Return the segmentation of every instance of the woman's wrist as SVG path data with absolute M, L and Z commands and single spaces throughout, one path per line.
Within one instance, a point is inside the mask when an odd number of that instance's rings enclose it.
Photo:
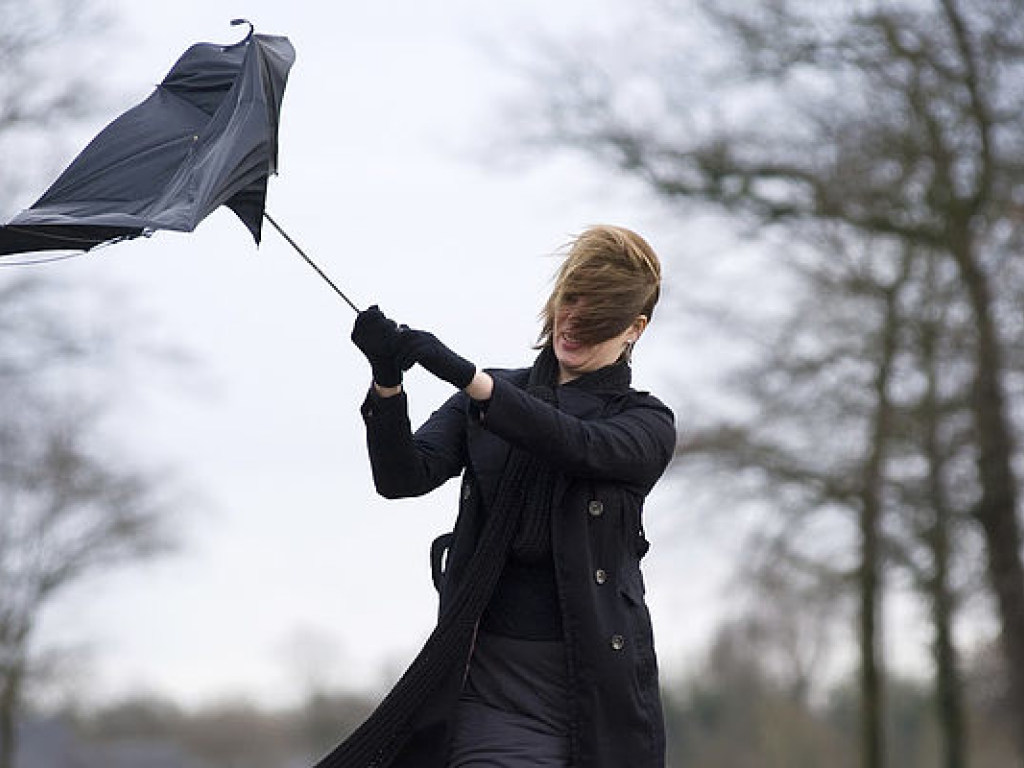
M 402 386 L 401 384 L 391 387 L 385 387 L 374 382 L 373 387 L 375 392 L 379 397 L 388 398 L 396 396 L 402 392 Z
M 492 397 L 494 383 L 492 377 L 484 371 L 477 370 L 473 378 L 464 390 L 468 394 L 471 399 L 478 401 L 487 401 Z

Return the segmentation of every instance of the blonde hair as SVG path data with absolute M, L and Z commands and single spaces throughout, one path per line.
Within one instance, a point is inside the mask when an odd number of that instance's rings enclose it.
M 587 229 L 568 243 L 564 260 L 556 275 L 553 289 L 541 313 L 542 327 L 537 347 L 543 347 L 551 343 L 556 312 L 563 303 L 583 299 L 576 315 L 573 334 L 583 343 L 594 344 L 613 338 L 623 332 L 642 314 L 650 320 L 660 294 L 661 268 L 659 260 L 653 249 L 640 235 L 626 228 L 608 225 L 597 225 Z

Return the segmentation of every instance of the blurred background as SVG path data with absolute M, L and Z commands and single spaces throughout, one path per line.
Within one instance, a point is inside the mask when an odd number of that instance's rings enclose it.
M 102 126 L 147 96 L 189 44 L 239 40 L 231 18 L 247 17 L 261 33 L 287 35 L 298 51 L 283 103 L 278 177 L 271 180 L 267 209 L 359 306 L 377 303 L 394 318 L 431 331 L 481 366 L 528 365 L 559 247 L 590 223 L 615 223 L 640 231 L 661 255 L 667 277 L 661 305 L 634 358 L 634 384 L 671 404 L 679 426 L 678 456 L 645 507 L 651 550 L 644 564 L 659 653 L 672 768 L 795 766 L 1024 766 L 1024 588 L 1020 488 L 1024 371 L 1024 128 L 1024 16 L 1012 0 L 725 0 L 523 1 L 484 8 L 467 0 L 311 3 L 85 0 L 0 0 L 0 212 L 4 221 L 32 203 Z M 348 337 L 354 315 L 269 227 L 258 250 L 235 215 L 221 209 L 189 235 L 166 232 L 54 263 L 0 269 L 0 768 L 126 766 L 287 768 L 311 764 L 361 721 L 410 661 L 432 627 L 436 606 L 427 557 L 430 540 L 453 525 L 455 484 L 422 499 L 387 503 L 373 494 L 358 410 L 370 373 Z M 415 371 L 406 377 L 414 419 L 422 420 L 449 395 L 447 387 Z

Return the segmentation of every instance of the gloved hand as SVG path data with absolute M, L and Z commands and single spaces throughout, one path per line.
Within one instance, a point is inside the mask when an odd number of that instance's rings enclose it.
M 417 363 L 436 376 L 460 389 L 464 389 L 475 378 L 476 366 L 447 347 L 430 332 L 410 329 L 404 329 L 396 336 L 396 360 L 402 370 L 407 370 Z
M 386 317 L 376 304 L 358 314 L 351 335 L 351 339 L 367 358 L 371 366 L 374 381 L 381 387 L 397 387 L 402 381 L 402 369 L 396 358 L 396 341 L 402 332 L 394 321 Z

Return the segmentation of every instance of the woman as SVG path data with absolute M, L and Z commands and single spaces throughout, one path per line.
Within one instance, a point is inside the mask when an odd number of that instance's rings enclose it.
M 674 452 L 675 430 L 671 411 L 653 396 L 630 389 L 630 356 L 649 322 L 660 292 L 660 265 L 654 252 L 640 236 L 623 228 L 598 225 L 573 240 L 544 309 L 538 356 L 531 369 L 484 371 L 455 353 L 431 334 L 399 326 L 374 307 L 359 315 L 351 337 L 371 363 L 374 381 L 363 407 L 371 465 L 377 491 L 389 498 L 423 495 L 462 473 L 460 510 L 453 532 L 435 542 L 432 560 L 440 596 L 439 622 L 420 655 L 367 722 L 319 764 L 324 768 L 379 766 L 429 768 L 523 767 L 580 768 L 663 768 L 664 736 L 653 641 L 639 563 L 648 548 L 640 519 L 644 499 L 664 471 Z M 460 389 L 413 434 L 409 423 L 401 373 L 416 363 Z

